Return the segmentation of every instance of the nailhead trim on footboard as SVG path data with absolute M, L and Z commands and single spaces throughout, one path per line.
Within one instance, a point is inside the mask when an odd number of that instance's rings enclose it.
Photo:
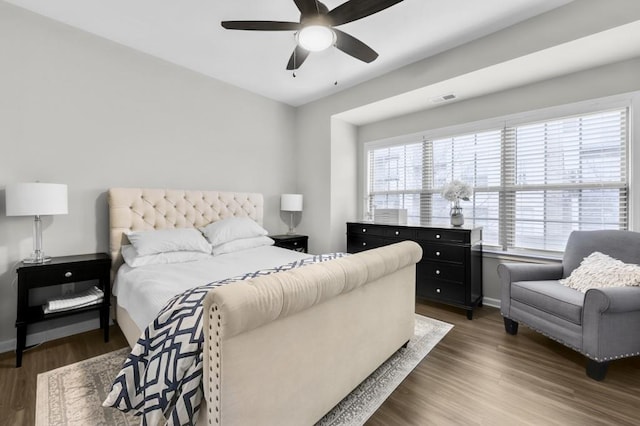
M 212 419 L 215 419 L 215 424 L 220 424 L 220 366 L 221 362 L 220 351 L 220 335 L 221 317 L 218 311 L 218 305 L 212 305 L 209 315 L 209 336 L 213 335 L 213 331 L 215 328 L 215 342 L 209 339 L 209 345 L 208 349 L 209 357 L 209 400 L 207 401 L 208 409 L 208 413 L 207 418 L 210 425 L 214 424 Z M 213 410 L 215 410 L 215 416 L 213 416 Z M 215 354 L 215 363 L 214 361 Z

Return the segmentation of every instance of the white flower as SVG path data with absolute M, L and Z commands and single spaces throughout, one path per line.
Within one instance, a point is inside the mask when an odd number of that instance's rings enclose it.
M 449 201 L 454 202 L 461 199 L 469 202 L 469 198 L 472 194 L 472 188 L 467 184 L 459 180 L 453 180 L 445 185 L 442 189 L 441 196 L 445 199 Z

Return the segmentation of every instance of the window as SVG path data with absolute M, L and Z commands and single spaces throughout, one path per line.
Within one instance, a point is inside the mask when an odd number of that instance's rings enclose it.
M 462 204 L 467 223 L 483 227 L 484 244 L 507 251 L 524 250 L 547 251 L 562 251 L 571 230 L 626 229 L 628 224 L 627 123 L 627 108 L 523 124 L 509 123 L 503 127 L 448 137 L 430 138 L 389 146 L 368 143 L 365 147 L 368 168 L 367 199 L 366 213 L 372 217 L 376 208 L 407 208 L 409 224 L 447 223 L 450 205 L 440 195 L 440 188 L 455 178 L 468 183 L 475 189 L 471 200 Z

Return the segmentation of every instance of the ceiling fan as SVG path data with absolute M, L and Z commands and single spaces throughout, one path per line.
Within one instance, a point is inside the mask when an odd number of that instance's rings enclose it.
M 300 22 L 268 21 L 222 21 L 221 24 L 225 29 L 238 30 L 277 31 L 296 31 L 296 36 L 297 45 L 292 54 L 287 65 L 287 70 L 296 70 L 301 66 L 311 52 L 324 50 L 333 45 L 340 50 L 353 57 L 368 63 L 372 62 L 378 57 L 378 53 L 361 41 L 335 27 L 372 15 L 396 4 L 404 0 L 350 0 L 329 11 L 324 4 L 316 0 L 293 0 L 300 13 Z

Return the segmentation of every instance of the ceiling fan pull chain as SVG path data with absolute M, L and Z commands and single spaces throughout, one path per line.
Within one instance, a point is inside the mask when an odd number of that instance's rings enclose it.
M 294 48 L 293 55 L 293 70 L 292 74 L 293 78 L 297 78 L 296 77 L 295 69 L 297 68 L 296 65 L 296 54 L 297 50 L 295 49 Z

